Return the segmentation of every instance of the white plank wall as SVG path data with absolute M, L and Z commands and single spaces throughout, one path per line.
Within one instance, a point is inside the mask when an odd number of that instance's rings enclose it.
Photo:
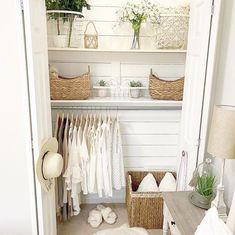
M 118 84 L 126 87 L 131 80 L 138 80 L 142 82 L 144 86 L 148 87 L 150 69 L 152 68 L 154 73 L 158 75 L 160 78 L 168 80 L 174 80 L 184 76 L 185 64 L 185 54 L 179 53 L 147 53 L 101 52 L 77 52 L 49 51 L 50 64 L 58 68 L 60 75 L 67 77 L 73 77 L 86 72 L 89 65 L 91 71 L 92 85 L 96 85 L 98 81 L 102 79 L 110 83 Z M 128 96 L 128 92 L 115 94 L 112 96 Z M 147 91 L 145 91 L 144 96 L 149 96 Z M 96 96 L 95 90 L 92 95 Z
M 81 19 L 82 23 L 82 29 L 78 29 L 78 25 L 74 24 L 73 37 L 77 39 L 79 33 L 81 40 L 81 44 L 72 39 L 72 46 L 79 47 L 84 47 L 83 38 L 86 26 L 89 21 L 93 21 L 97 29 L 99 37 L 99 49 L 121 49 L 125 50 L 130 49 L 133 35 L 133 31 L 130 23 L 121 24 L 118 20 L 117 12 L 121 6 L 125 3 L 125 1 L 119 0 L 112 1 L 104 0 L 93 0 L 89 1 L 91 6 L 91 10 L 84 9 L 83 12 L 84 18 Z M 141 37 L 140 39 L 141 41 L 142 49 L 155 49 L 154 37 L 155 39 L 154 31 L 154 27 L 152 24 L 144 22 L 142 25 L 140 33 Z M 88 29 L 88 33 L 94 33 L 94 29 L 91 25 Z M 56 32 L 56 27 L 50 26 L 52 31 Z M 53 42 L 50 41 L 49 46 L 53 47 Z M 67 26 L 65 22 L 66 28 Z
M 58 68 L 61 75 L 70 77 L 79 75 L 87 71 L 88 64 L 91 69 L 92 84 L 96 84 L 101 79 L 108 81 L 114 81 L 122 85 L 124 81 L 137 80 L 142 81 L 144 85 L 148 86 L 148 78 L 151 68 L 162 78 L 172 80 L 184 76 L 185 64 L 185 53 L 151 53 L 117 52 L 71 51 L 49 51 L 49 52 L 49 62 Z M 118 110 L 118 114 L 120 118 L 123 146 L 125 170 L 175 169 L 177 158 L 181 110 Z M 123 25 L 121 28 L 113 27 L 116 23 L 116 11 L 125 0 L 89 0 L 92 6 L 91 11 L 85 11 L 85 16 L 84 21 L 90 20 L 94 21 L 100 34 L 99 41 L 100 49 L 128 50 L 131 46 L 132 36 L 130 25 Z M 144 23 L 141 35 L 142 49 L 154 49 L 154 37 L 152 29 Z M 90 195 L 84 198 L 84 202 L 88 203 L 107 202 L 124 202 L 124 190 L 119 192 L 115 192 L 113 198 L 109 199 L 99 199 L 94 195 Z M 60 110 L 52 110 L 53 122 L 55 122 L 56 113 Z M 148 97 L 148 90 L 144 95 Z
M 177 151 L 179 138 L 180 118 L 181 110 L 176 110 L 119 110 L 118 115 L 120 119 L 123 147 L 124 161 L 125 171 L 132 170 L 154 170 L 159 169 L 170 170 L 175 169 L 177 157 Z M 84 202 L 88 203 L 109 202 L 124 202 L 124 198 L 125 194 L 123 189 L 122 191 L 116 191 L 113 198 L 100 199 L 95 195 L 89 195 L 83 198 Z M 53 127 L 55 124 L 56 116 L 57 112 L 63 112 L 62 110 L 52 110 Z M 66 110 L 65 112 L 77 113 L 81 111 L 71 110 Z M 116 111 L 112 114 L 116 116 Z M 106 112 L 102 110 L 101 112 Z

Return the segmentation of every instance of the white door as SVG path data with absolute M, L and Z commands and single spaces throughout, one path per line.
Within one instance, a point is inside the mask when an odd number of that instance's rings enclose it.
M 189 27 L 188 42 L 188 46 L 186 60 L 184 95 L 184 100 L 182 110 L 181 135 L 180 152 L 185 151 L 188 156 L 188 166 L 186 183 L 188 183 L 197 164 L 198 150 L 200 142 L 199 137 L 200 137 L 201 119 L 203 107 L 203 102 L 205 83 L 207 64 L 208 53 L 210 34 L 213 0 L 192 0 L 191 2 Z
M 45 0 L 24 0 L 24 14 L 25 30 L 26 50 L 28 70 L 28 75 L 31 110 L 32 133 L 34 162 L 36 164 L 39 154 L 40 148 L 47 139 L 52 136 L 50 100 L 49 93 L 48 65 L 46 21 Z M 56 233 L 55 196 L 53 191 L 49 193 L 44 192 L 36 179 L 36 185 L 38 225 L 39 235 L 55 235 Z

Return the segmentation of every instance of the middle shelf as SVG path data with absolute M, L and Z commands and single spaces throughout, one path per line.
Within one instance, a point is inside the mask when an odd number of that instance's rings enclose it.
M 51 105 L 52 109 L 70 109 L 82 107 L 86 107 L 105 108 L 111 107 L 115 108 L 136 109 L 171 109 L 178 110 L 182 109 L 182 101 L 164 100 L 155 100 L 149 97 L 142 97 L 135 99 L 136 98 L 124 97 L 93 97 L 86 100 L 53 100 L 51 101 Z

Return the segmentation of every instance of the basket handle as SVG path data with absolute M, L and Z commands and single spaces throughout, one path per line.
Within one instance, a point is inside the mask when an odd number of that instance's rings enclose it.
M 155 75 L 153 76 L 159 77 L 157 73 L 154 74 L 152 68 L 150 70 L 150 75 Z
M 94 21 L 88 21 L 87 25 L 86 26 L 84 34 L 86 34 L 88 29 L 88 27 L 91 23 L 92 24 L 94 29 L 95 29 L 96 35 L 98 35 L 98 32 L 96 28 L 94 23 L 92 22 Z

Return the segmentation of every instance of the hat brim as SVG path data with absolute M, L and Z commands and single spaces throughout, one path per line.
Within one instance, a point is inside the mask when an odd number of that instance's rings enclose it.
M 49 138 L 43 145 L 41 148 L 38 159 L 36 165 L 36 172 L 37 178 L 40 184 L 44 191 L 49 192 L 54 188 L 55 181 L 53 180 L 55 179 L 45 179 L 45 177 L 43 175 L 43 163 L 44 157 L 47 152 L 50 152 L 57 153 L 58 149 L 58 143 L 56 138 Z

